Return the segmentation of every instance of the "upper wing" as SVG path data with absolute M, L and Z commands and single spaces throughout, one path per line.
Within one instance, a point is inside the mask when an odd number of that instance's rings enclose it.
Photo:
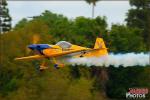
M 41 55 L 32 55 L 34 56 L 29 56 L 25 57 L 15 58 L 15 60 L 29 60 L 36 59 L 45 58 L 45 56 Z

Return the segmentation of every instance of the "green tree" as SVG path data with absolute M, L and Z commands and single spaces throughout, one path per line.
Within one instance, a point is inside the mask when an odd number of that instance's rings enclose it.
M 7 3 L 6 0 L 1 0 L 0 3 L 0 33 L 6 32 L 10 30 L 11 28 L 11 18 L 9 14 L 9 11 L 7 7 Z
M 130 28 L 126 26 L 122 25 L 119 25 L 115 24 L 117 25 L 112 25 L 112 26 L 109 36 L 108 40 L 107 40 L 109 43 L 108 47 L 110 48 L 111 52 L 123 52 L 121 53 L 130 52 L 134 52 L 132 51 L 137 52 L 146 51 L 146 47 L 143 41 L 143 38 L 139 35 L 141 34 L 141 30 L 137 28 Z
M 28 20 L 25 18 L 24 18 L 21 20 L 16 24 L 14 29 L 19 29 L 25 27 L 26 23 L 27 25 Z
M 130 67 L 125 68 L 121 66 L 118 68 L 112 67 L 112 66 L 108 68 L 109 79 L 107 84 L 106 86 L 107 90 L 106 92 L 108 97 L 109 95 L 109 98 L 122 100 L 126 99 L 125 94 L 128 92 L 129 88 L 144 88 L 144 87 L 149 89 L 150 88 L 149 81 L 150 83 L 149 76 L 150 76 L 149 73 L 150 73 L 149 71 L 150 67 L 146 66 L 148 67 L 142 67 L 138 66 Z M 145 100 L 149 100 L 149 96 L 148 95 L 150 94 L 147 94 Z
M 63 68 L 56 70 L 53 66 L 49 60 L 45 60 L 48 62 L 49 69 L 40 73 L 33 68 L 39 65 L 38 63 L 42 62 L 41 60 L 21 61 L 15 61 L 14 58 L 21 56 L 27 56 L 26 51 L 27 45 L 31 44 L 33 40 L 32 38 L 34 34 L 41 36 L 39 43 L 43 43 L 54 44 L 60 40 L 65 40 L 70 42 L 74 44 L 78 44 L 84 46 L 89 46 L 93 47 L 94 42 L 96 37 L 101 33 L 102 38 L 107 42 L 109 42 L 107 46 L 109 51 L 120 52 L 120 51 L 127 52 L 135 51 L 136 52 L 145 51 L 145 45 L 141 36 L 141 29 L 137 28 L 129 27 L 122 25 L 113 25 L 111 29 L 109 34 L 107 34 L 107 23 L 104 17 L 99 16 L 93 19 L 89 18 L 82 17 L 78 17 L 74 20 L 70 20 L 66 17 L 62 15 L 55 14 L 49 11 L 46 11 L 38 17 L 32 19 L 28 21 L 24 19 L 19 22 L 12 31 L 7 32 L 7 34 L 0 34 L 0 41 L 1 45 L 0 56 L 0 100 L 35 100 L 33 99 L 40 100 L 77 100 L 78 98 L 84 100 L 107 100 L 107 97 L 111 98 L 115 98 L 122 99 L 128 88 L 137 87 L 142 87 L 150 88 L 150 66 L 142 67 L 138 66 L 125 68 L 121 67 L 117 68 L 111 67 L 105 69 L 101 69 L 102 66 L 92 67 L 91 68 L 84 65 L 69 66 L 67 65 Z M 105 92 L 108 94 L 105 97 Z M 108 77 L 106 76 L 108 71 Z
M 96 6 L 96 2 L 101 1 L 99 0 L 86 0 L 87 3 L 91 4 L 92 2 L 92 18 L 94 18 L 94 7 Z
M 130 0 L 130 5 L 134 7 L 135 8 L 131 8 L 128 13 L 127 16 L 126 20 L 127 22 L 127 26 L 132 27 L 136 27 L 142 30 L 142 35 L 144 39 L 144 41 L 147 45 L 147 49 L 150 45 L 150 0 Z
M 78 41 L 78 45 L 79 44 L 83 45 L 82 44 L 89 47 L 93 47 L 93 45 L 95 42 L 95 38 L 99 36 L 103 36 L 104 33 L 105 35 L 107 31 L 106 27 L 107 29 L 107 24 L 106 19 L 105 17 L 101 17 L 99 16 L 94 19 L 87 18 L 83 17 L 77 17 L 74 22 L 74 26 L 73 31 L 74 32 L 78 35 L 75 36 L 79 37 L 78 40 L 75 41 Z M 86 39 L 90 40 L 90 42 L 86 42 Z

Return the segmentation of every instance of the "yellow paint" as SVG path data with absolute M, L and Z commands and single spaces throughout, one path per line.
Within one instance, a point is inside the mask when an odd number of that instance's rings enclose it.
M 38 59 L 45 58 L 45 56 L 43 55 L 32 55 L 34 56 L 29 56 L 25 57 L 15 58 L 15 60 L 27 60 Z
M 95 56 L 95 57 L 108 55 L 108 52 L 104 42 L 102 38 L 97 38 L 94 46 L 94 49 L 98 49 L 97 50 L 90 52 L 86 54 L 85 53 L 85 57 L 90 57 Z
M 83 47 L 76 45 L 72 45 L 68 50 L 64 50 L 63 52 L 62 48 L 56 45 L 50 45 L 53 47 L 48 49 L 43 50 L 43 54 L 44 54 L 48 57 L 53 57 L 60 56 L 73 53 L 82 51 L 91 50 L 91 51 L 85 54 L 82 55 L 85 57 L 90 57 L 95 56 L 95 57 L 107 55 L 108 54 L 107 49 L 104 42 L 102 38 L 97 38 L 94 46 L 94 49 L 90 48 Z M 82 54 L 78 55 L 75 56 L 78 57 Z
M 108 52 L 104 42 L 102 38 L 97 38 L 95 43 L 94 48 L 88 48 L 76 45 L 72 45 L 71 47 L 64 50 L 59 46 L 57 45 L 51 45 L 49 46 L 53 48 L 44 49 L 42 52 L 43 54 L 36 55 L 25 57 L 17 58 L 14 60 L 19 60 L 32 59 L 47 58 L 53 58 L 63 56 L 68 54 L 79 53 L 79 54 L 73 56 L 76 57 L 96 57 L 108 55 Z M 54 63 L 57 63 L 55 59 L 54 58 Z M 59 65 L 61 65 L 60 63 Z M 87 53 L 84 53 L 85 52 Z

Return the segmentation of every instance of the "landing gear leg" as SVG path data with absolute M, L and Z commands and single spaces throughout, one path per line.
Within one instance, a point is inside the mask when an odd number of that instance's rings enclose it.
M 54 64 L 54 68 L 59 69 L 58 64 Z
M 61 67 L 64 67 L 64 64 L 59 64 L 61 63 L 57 62 L 55 58 L 53 58 L 54 66 L 57 70 L 58 69 Z
M 40 71 L 42 71 L 49 68 L 46 66 L 46 62 L 44 61 L 43 61 L 39 68 Z

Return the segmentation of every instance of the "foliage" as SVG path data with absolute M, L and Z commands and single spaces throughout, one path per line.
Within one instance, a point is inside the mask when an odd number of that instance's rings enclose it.
M 148 0 L 130 0 L 129 2 L 131 3 L 129 4 L 135 8 L 130 9 L 127 14 L 127 19 L 126 17 L 127 25 L 130 27 L 136 27 L 142 30 L 142 35 L 144 39 L 144 40 L 146 43 L 147 49 L 149 50 L 150 43 L 149 39 L 150 41 L 150 27 L 149 29 L 150 25 L 150 1 Z
M 150 75 L 149 66 L 143 67 L 138 66 L 126 68 L 121 67 L 117 68 L 112 67 L 106 68 L 100 68 L 104 66 L 94 67 L 78 66 L 67 66 L 67 65 L 63 68 L 57 70 L 53 66 L 48 60 L 49 65 L 49 69 L 43 72 L 39 72 L 34 68 L 42 62 L 41 60 L 33 61 L 26 61 L 20 62 L 14 61 L 14 57 L 24 56 L 28 56 L 26 46 L 33 43 L 32 39 L 35 34 L 41 37 L 40 41 L 37 43 L 45 43 L 54 44 L 60 40 L 65 40 L 70 42 L 76 44 L 83 46 L 93 47 L 93 45 L 97 36 L 101 36 L 106 42 L 107 46 L 111 52 L 132 52 L 130 51 L 138 52 L 145 51 L 145 42 L 143 42 L 143 38 L 141 35 L 141 29 L 137 28 L 132 28 L 122 25 L 114 24 L 108 34 L 106 18 L 99 16 L 93 19 L 89 18 L 82 17 L 78 17 L 74 20 L 70 20 L 62 15 L 55 14 L 49 11 L 45 11 L 39 16 L 29 21 L 25 19 L 23 19 L 15 26 L 13 30 L 6 33 L 0 35 L 0 45 L 1 43 L 0 58 L 1 62 L 0 63 L 0 99 L 3 100 L 41 100 L 79 100 L 107 100 L 108 98 L 119 99 L 124 97 L 124 94 L 129 87 L 137 86 L 142 87 L 150 87 L 149 83 Z M 142 81 L 140 79 L 146 79 Z
M 106 86 L 107 94 L 110 98 L 124 99 L 126 98 L 125 95 L 127 91 L 128 93 L 129 88 L 138 88 L 136 87 L 140 88 L 149 87 L 149 78 L 146 77 L 149 76 L 147 72 L 150 67 L 146 67 L 146 68 L 138 66 L 123 68 L 125 67 L 120 66 L 119 68 L 111 67 L 108 68 L 109 78 L 109 79 Z M 143 83 L 144 81 L 144 85 Z M 143 80 L 144 79 L 146 80 Z M 147 98 L 148 100 L 148 97 Z
M 107 47 L 110 47 L 111 52 L 121 52 L 119 53 L 123 52 L 121 53 L 130 52 L 134 52 L 132 51 L 137 52 L 146 51 L 146 47 L 143 41 L 143 39 L 140 34 L 141 34 L 141 30 L 137 28 L 132 28 L 122 25 L 112 25 L 111 32 L 110 30 L 109 37 L 107 38 L 111 39 L 109 41 L 109 46 Z M 118 45 L 115 44 L 120 44 Z
M 90 4 L 93 3 L 91 4 L 96 5 L 96 2 L 100 1 L 98 0 L 84 0 L 88 3 Z
M 25 27 L 26 23 L 27 25 L 28 20 L 24 18 L 18 22 L 15 26 L 15 29 L 19 29 Z
M 9 14 L 9 9 L 7 8 L 7 4 L 6 0 L 1 0 L 0 3 L 0 14 L 1 12 L 0 17 L 0 33 L 3 33 L 9 31 L 11 28 L 11 20 L 12 20 Z

